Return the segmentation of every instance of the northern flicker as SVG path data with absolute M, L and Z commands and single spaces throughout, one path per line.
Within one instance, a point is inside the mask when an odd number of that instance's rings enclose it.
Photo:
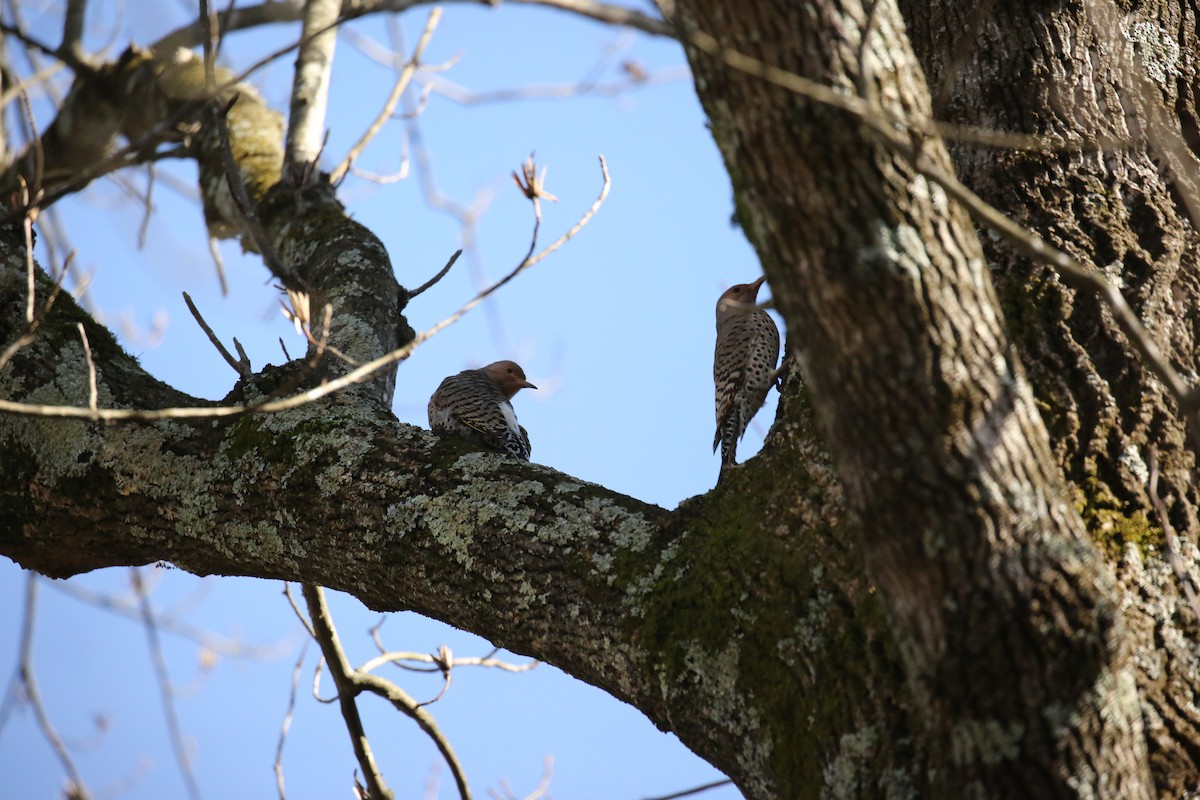
M 751 283 L 732 286 L 721 295 L 716 306 L 716 341 L 713 370 L 715 387 L 716 431 L 713 447 L 714 453 L 720 445 L 722 475 L 726 468 L 735 464 L 736 447 L 751 419 L 764 403 L 767 392 L 775 380 L 780 347 L 779 332 L 772 318 L 755 304 L 758 291 L 766 276 Z
M 490 448 L 507 453 L 523 460 L 529 460 L 531 449 L 528 434 L 518 423 L 510 399 L 522 388 L 538 388 L 527 380 L 523 369 L 513 361 L 503 359 L 479 369 L 466 370 L 444 379 L 432 396 L 427 409 L 431 430 L 453 433 Z

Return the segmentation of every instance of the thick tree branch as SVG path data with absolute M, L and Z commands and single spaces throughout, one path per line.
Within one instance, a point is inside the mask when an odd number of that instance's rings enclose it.
M 465 450 L 463 445 L 396 422 L 384 405 L 367 395 L 341 394 L 276 415 L 223 421 L 170 420 L 152 424 L 96 426 L 83 421 L 0 418 L 0 553 L 51 576 L 66 576 L 106 566 L 167 560 L 197 574 L 238 574 L 315 583 L 352 593 L 373 609 L 411 609 L 487 636 L 497 644 L 549 661 L 643 709 L 759 798 L 798 766 L 784 725 L 839 696 L 843 726 L 856 726 L 861 704 L 894 703 L 901 687 L 867 693 L 840 667 L 846 642 L 860 642 L 864 664 L 879 659 L 862 641 L 885 635 L 876 605 L 838 533 L 820 510 L 832 492 L 828 467 L 788 445 L 774 444 L 774 463 L 763 465 L 781 494 L 734 526 L 713 526 L 749 495 L 736 479 L 713 500 L 699 500 L 673 514 L 544 468 Z M 35 342 L 18 352 L 0 375 L 0 396 L 54 403 L 86 394 L 86 367 L 74 324 L 83 314 L 64 296 Z M 190 402 L 145 376 L 99 327 L 88 321 L 102 405 Z M 24 258 L 19 234 L 11 234 L 0 289 L 0 340 L 23 325 Z M 736 687 L 742 673 L 750 684 L 767 674 L 787 690 L 782 696 L 743 694 Z M 803 763 L 819 764 L 831 743 L 821 736 L 808 741 Z M 254 392 L 291 378 L 287 367 L 255 376 Z M 812 616 L 818 639 L 795 639 L 795 620 Z M 789 587 L 789 601 L 757 588 L 763 584 Z M 835 583 L 813 569 L 814 557 L 840 576 Z M 804 482 L 807 500 L 797 503 L 792 481 Z M 762 732 L 780 742 L 778 749 L 760 745 Z M 761 479 L 751 464 L 737 478 Z M 774 521 L 758 528 L 757 515 L 769 513 Z

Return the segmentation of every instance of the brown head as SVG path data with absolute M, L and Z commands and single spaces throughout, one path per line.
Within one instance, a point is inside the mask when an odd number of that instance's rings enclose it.
M 747 284 L 740 284 L 732 286 L 723 293 L 718 300 L 716 308 L 716 314 L 718 320 L 731 315 L 752 310 L 756 305 L 756 300 L 759 289 L 766 279 L 765 275 L 755 281 Z
M 522 367 L 510 360 L 501 360 L 483 367 L 482 371 L 499 387 L 506 397 L 510 399 L 522 388 L 538 389 L 535 385 L 528 381 Z

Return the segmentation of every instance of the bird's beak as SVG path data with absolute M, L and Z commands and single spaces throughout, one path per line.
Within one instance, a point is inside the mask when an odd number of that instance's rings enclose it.
M 753 291 L 753 296 L 756 296 L 758 291 L 761 286 L 766 280 L 766 276 L 764 275 L 758 279 L 750 284 Z
M 518 385 L 522 388 L 527 388 L 536 390 L 538 387 L 532 383 L 527 381 L 523 381 Z

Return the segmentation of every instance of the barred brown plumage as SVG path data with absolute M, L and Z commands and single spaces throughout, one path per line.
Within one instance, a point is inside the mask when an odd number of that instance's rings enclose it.
M 716 427 L 713 448 L 721 447 L 721 472 L 736 463 L 736 447 L 751 419 L 763 405 L 767 393 L 775 379 L 780 346 L 779 332 L 772 318 L 755 304 L 758 291 L 766 276 L 751 283 L 732 286 L 721 295 L 716 305 L 716 325 L 717 333 L 713 369 L 715 389 Z
M 527 380 L 523 369 L 513 361 L 502 360 L 478 369 L 466 370 L 444 379 L 429 401 L 427 409 L 431 430 L 452 433 L 489 448 L 505 452 L 523 460 L 529 460 L 531 449 L 528 433 L 519 425 L 510 400 L 522 388 L 538 388 Z

